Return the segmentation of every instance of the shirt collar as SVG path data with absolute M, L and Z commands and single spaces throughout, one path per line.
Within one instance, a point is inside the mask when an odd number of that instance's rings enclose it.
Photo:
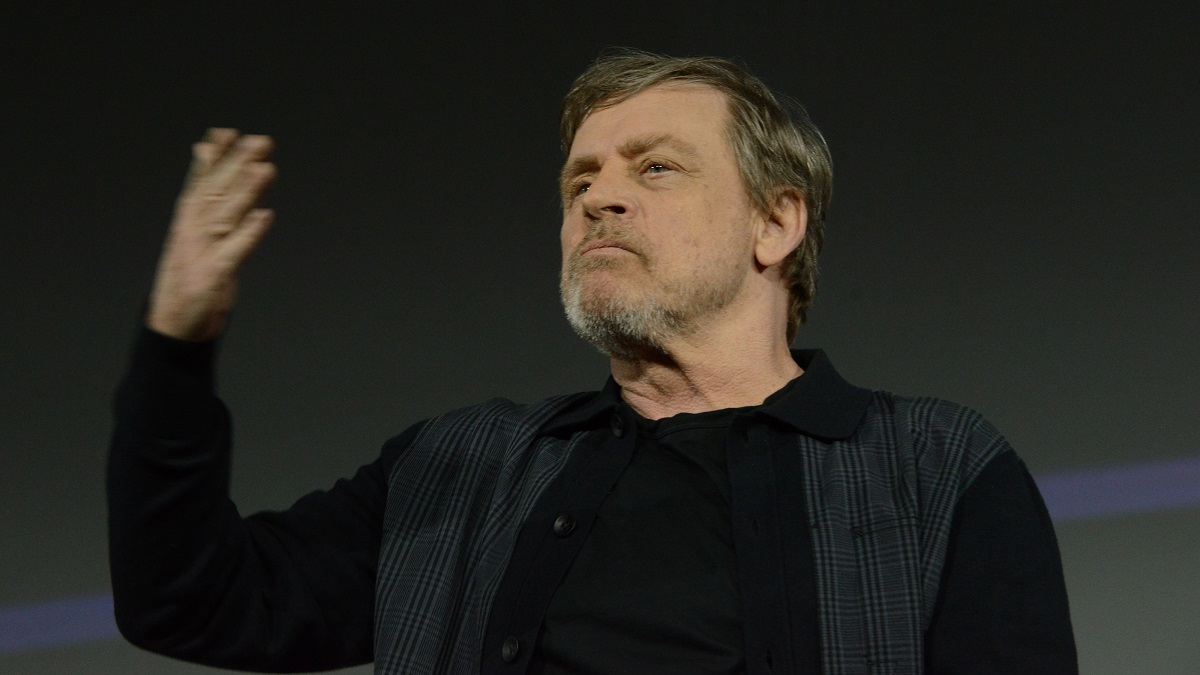
M 828 440 L 846 439 L 854 434 L 867 410 L 873 394 L 870 390 L 854 386 L 841 377 L 822 349 L 792 350 L 793 359 L 805 370 L 803 374 L 795 378 L 780 390 L 768 397 L 756 412 L 787 425 L 804 434 Z
M 792 350 L 792 356 L 804 372 L 767 398 L 753 413 L 790 427 L 804 434 L 827 440 L 845 439 L 853 435 L 865 413 L 872 397 L 871 391 L 850 384 L 842 378 L 821 349 Z M 607 424 L 612 415 L 623 403 L 620 394 L 620 387 L 610 375 L 603 389 L 590 396 L 583 396 L 552 419 L 542 430 L 544 435 L 567 436 L 576 431 L 597 428 Z
M 595 392 L 590 396 L 583 396 L 559 413 L 544 426 L 541 433 L 547 435 L 565 437 L 576 431 L 598 428 L 608 423 L 612 415 L 623 402 L 620 396 L 620 387 L 610 375 L 601 391 Z

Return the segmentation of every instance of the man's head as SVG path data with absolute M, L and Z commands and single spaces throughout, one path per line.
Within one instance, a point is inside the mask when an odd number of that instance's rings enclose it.
M 611 356 L 634 361 L 641 355 L 668 353 L 674 340 L 698 335 L 737 322 L 731 314 L 740 310 L 764 318 L 757 306 L 734 302 L 739 296 L 754 292 L 745 285 L 755 277 L 754 234 L 763 224 L 741 184 L 736 161 L 724 133 L 727 108 L 723 94 L 706 85 L 670 83 L 649 88 L 617 104 L 595 110 L 578 129 L 562 174 L 564 213 L 562 240 L 564 259 L 562 285 L 564 308 L 577 333 Z M 782 285 L 769 283 L 765 289 L 783 299 Z
M 807 213 L 806 235 L 793 252 L 780 265 L 780 275 L 789 295 L 787 339 L 792 340 L 815 296 L 818 273 L 817 257 L 822 244 L 824 218 L 831 196 L 832 179 L 828 150 L 822 136 L 797 104 L 790 114 L 764 84 L 733 62 L 711 57 L 675 58 L 625 50 L 601 58 L 578 78 L 565 99 L 559 126 L 564 151 L 569 155 L 583 124 L 594 116 L 649 90 L 711 90 L 719 93 L 725 105 L 724 140 L 733 159 L 744 196 L 758 213 L 769 214 L 782 197 L 801 199 Z M 707 303 L 725 299 L 731 289 L 709 289 Z M 564 266 L 564 301 L 567 301 L 567 270 Z M 590 261 L 590 265 L 605 265 L 603 261 Z M 573 169 L 568 162 L 564 175 Z

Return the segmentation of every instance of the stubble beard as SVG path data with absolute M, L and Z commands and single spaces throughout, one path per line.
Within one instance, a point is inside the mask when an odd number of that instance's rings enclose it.
M 563 269 L 560 287 L 561 298 L 568 321 L 577 334 L 609 357 L 621 360 L 633 360 L 666 353 L 671 340 L 694 333 L 706 317 L 729 305 L 740 292 L 744 280 L 734 265 L 717 263 L 695 270 L 689 278 L 655 281 L 653 264 L 639 253 L 637 260 L 625 260 L 599 256 L 583 257 L 575 251 Z M 644 265 L 650 279 L 650 287 L 633 288 L 635 281 L 620 279 L 614 282 L 588 283 L 587 277 L 599 270 L 614 269 L 622 265 Z

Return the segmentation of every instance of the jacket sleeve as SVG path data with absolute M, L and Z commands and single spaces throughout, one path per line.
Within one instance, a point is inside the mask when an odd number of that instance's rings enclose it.
M 117 391 L 107 477 L 110 559 L 116 621 L 124 637 L 140 647 L 169 656 L 220 667 L 271 672 L 321 670 L 367 663 L 372 659 L 374 584 L 388 469 L 416 434 L 417 425 L 388 443 L 378 459 L 326 491 L 308 494 L 284 512 L 259 513 L 243 519 L 229 497 L 231 431 L 229 413 L 213 392 L 214 345 L 176 341 L 143 328 L 137 340 L 127 373 Z
M 1035 483 L 1016 453 L 1009 449 L 992 458 L 961 496 L 956 508 L 934 616 L 926 635 L 927 669 L 935 675 L 963 674 L 980 675 L 1010 673 L 1061 675 L 1079 672 L 1059 551 L 1051 520 Z

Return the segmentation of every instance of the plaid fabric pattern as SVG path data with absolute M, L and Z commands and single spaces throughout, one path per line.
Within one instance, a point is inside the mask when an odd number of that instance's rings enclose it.
M 798 449 L 804 457 L 807 506 L 814 539 L 823 665 L 826 674 L 894 674 L 923 672 L 923 635 L 932 617 L 956 503 L 991 458 L 1010 446 L 978 412 L 933 398 L 903 398 L 877 391 L 864 420 L 854 437 L 825 444 L 807 436 L 797 436 Z
M 803 458 L 805 488 L 816 566 L 823 665 L 826 673 L 847 674 L 921 673 L 923 657 L 922 636 L 932 616 L 955 507 L 960 497 L 990 460 L 1009 446 L 978 412 L 931 398 L 908 399 L 877 391 L 857 432 L 848 439 L 824 441 L 797 433 L 795 443 Z M 478 673 L 488 614 L 514 545 L 518 529 L 547 485 L 553 480 L 584 433 L 567 440 L 536 435 L 539 427 L 577 398 L 561 397 L 522 407 L 501 399 L 431 419 L 392 470 L 376 588 L 375 672 L 385 674 Z
M 427 422 L 406 453 L 396 462 L 391 474 L 376 583 L 375 672 L 401 675 L 478 672 L 486 620 L 520 527 L 543 489 L 554 479 L 581 433 L 569 441 L 550 437 L 534 438 L 539 426 L 572 402 L 574 397 L 561 397 L 522 407 L 502 399 L 444 414 Z

